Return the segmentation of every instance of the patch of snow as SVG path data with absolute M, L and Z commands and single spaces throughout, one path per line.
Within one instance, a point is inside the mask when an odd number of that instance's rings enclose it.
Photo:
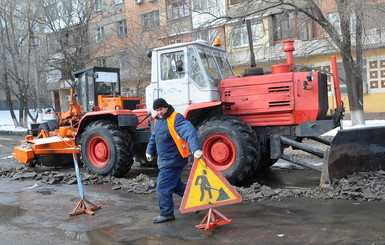
M 26 131 L 27 129 L 28 128 L 20 127 L 15 127 L 10 113 L 8 110 L 0 110 L 0 130 L 3 131 Z M 43 122 L 48 120 L 55 119 L 55 115 L 53 114 L 47 114 L 43 113 L 42 116 L 41 121 L 43 121 Z M 31 114 L 35 116 L 37 113 L 38 112 L 34 110 L 30 110 Z M 15 110 L 15 114 L 17 118 L 18 117 L 19 111 L 17 110 Z M 33 123 L 31 119 L 28 119 L 28 124 Z
M 347 129 L 355 128 L 370 127 L 381 126 L 385 126 L 385 120 L 367 120 L 365 121 L 365 125 L 358 125 L 352 126 L 352 122 L 349 120 L 343 120 L 342 123 L 342 127 L 344 130 Z M 320 136 L 335 136 L 338 132 L 340 129 L 340 127 L 338 127 L 334 129 Z

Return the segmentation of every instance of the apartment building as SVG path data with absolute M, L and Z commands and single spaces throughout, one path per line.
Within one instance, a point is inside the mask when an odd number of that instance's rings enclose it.
M 187 42 L 192 40 L 192 27 L 190 6 L 187 1 L 177 0 L 170 1 L 154 0 L 111 0 L 100 0 L 100 10 L 94 15 L 98 16 L 92 21 L 90 29 L 90 37 L 94 36 L 93 64 L 99 66 L 119 67 L 121 71 L 122 93 L 126 96 L 134 96 L 143 95 L 145 87 L 149 81 L 151 73 L 151 59 L 145 55 L 147 51 L 160 46 L 182 42 Z
M 226 49 L 236 74 L 241 75 L 243 70 L 250 65 L 250 54 L 245 20 L 250 20 L 251 24 L 253 47 L 257 65 L 267 70 L 271 65 L 285 62 L 282 42 L 286 40 L 295 40 L 295 61 L 298 67 L 309 67 L 313 69 L 320 69 L 326 72 L 330 72 L 330 56 L 337 56 L 341 80 L 344 82 L 344 72 L 341 58 L 326 32 L 317 24 L 302 12 L 288 9 L 282 6 L 268 8 L 259 1 L 235 0 L 210 0 L 204 1 L 186 0 L 97 0 L 95 16 L 90 24 L 89 31 L 90 42 L 93 43 L 90 55 L 91 65 L 117 67 L 121 68 L 121 77 L 123 96 L 143 95 L 144 88 L 148 83 L 151 73 L 150 59 L 145 55 L 147 50 L 164 45 L 202 39 L 212 43 L 217 36 L 222 40 L 222 48 Z M 363 82 L 364 90 L 364 110 L 375 116 L 382 116 L 385 112 L 385 28 L 380 24 L 370 23 L 365 30 Z M 340 34 L 339 17 L 334 1 L 330 0 L 319 0 L 318 2 L 324 14 Z M 348 109 L 348 101 L 346 97 L 346 88 L 342 87 L 344 104 Z M 333 98 L 332 85 L 328 87 L 331 102 Z
M 227 12 L 232 15 L 236 13 L 245 13 L 252 23 L 253 45 L 257 65 L 266 69 L 272 65 L 285 62 L 285 56 L 283 52 L 282 42 L 286 40 L 295 40 L 294 44 L 296 49 L 294 53 L 295 61 L 298 66 L 308 67 L 322 70 L 326 72 L 331 72 L 330 57 L 334 55 L 337 59 L 340 79 L 342 88 L 343 102 L 348 112 L 349 110 L 345 81 L 345 71 L 342 64 L 342 58 L 326 32 L 321 27 L 302 12 L 286 9 L 281 6 L 253 14 L 247 15 L 258 9 L 264 9 L 263 5 L 255 6 L 245 5 L 246 0 L 229 0 Z M 364 41 L 363 45 L 364 55 L 362 74 L 364 91 L 364 109 L 367 118 L 385 118 L 385 42 L 385 30 L 383 23 L 370 21 L 365 24 Z M 242 74 L 245 67 L 250 64 L 246 25 L 242 20 L 235 20 L 226 24 L 227 50 L 236 74 Z M 327 0 L 318 1 L 323 14 L 336 29 L 341 36 L 340 21 L 335 1 Z M 355 32 L 355 16 L 351 15 L 351 33 L 354 41 Z M 330 102 L 334 101 L 331 83 L 329 83 Z M 381 16 L 381 7 L 378 12 L 374 12 L 366 15 Z M 331 75 L 329 81 L 332 82 Z

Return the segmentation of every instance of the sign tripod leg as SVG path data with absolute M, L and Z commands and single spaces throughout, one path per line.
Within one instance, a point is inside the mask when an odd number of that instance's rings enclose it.
M 226 217 L 214 208 L 210 208 L 209 210 L 199 225 L 196 225 L 196 227 L 201 229 L 205 229 L 205 230 L 214 228 L 214 227 L 230 223 L 232 220 Z
M 70 216 L 86 213 L 90 215 L 93 215 L 94 213 L 93 211 L 101 208 L 101 206 L 98 206 L 92 203 L 86 199 L 84 198 L 84 194 L 82 182 L 78 165 L 76 153 L 73 153 L 73 157 L 75 170 L 77 178 L 77 182 L 79 191 L 80 199 L 81 199 L 78 203 L 73 212 L 69 213 Z

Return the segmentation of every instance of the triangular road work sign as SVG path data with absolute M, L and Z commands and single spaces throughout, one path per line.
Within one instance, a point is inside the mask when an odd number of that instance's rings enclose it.
M 214 167 L 203 157 L 199 159 L 195 159 L 190 173 L 186 189 L 179 209 L 181 213 L 185 213 L 231 204 L 241 202 L 242 198 L 232 185 Z

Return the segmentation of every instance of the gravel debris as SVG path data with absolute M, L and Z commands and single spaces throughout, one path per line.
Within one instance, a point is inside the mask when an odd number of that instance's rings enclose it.
M 155 192 L 156 184 L 156 179 L 151 179 L 148 175 L 143 174 L 131 179 L 122 178 L 118 178 L 111 176 L 104 176 L 86 173 L 81 173 L 82 184 L 87 185 L 108 184 L 112 186 L 112 189 L 117 190 L 122 190 L 128 192 L 133 192 L 137 194 L 147 194 Z M 15 180 L 38 180 L 43 183 L 51 185 L 56 184 L 64 184 L 71 185 L 77 183 L 77 178 L 75 173 L 70 173 L 66 174 L 55 171 L 47 171 L 43 173 L 37 173 L 27 167 L 0 167 L 0 177 L 4 177 L 11 178 Z
M 376 171 L 374 172 L 361 172 L 350 175 L 346 178 L 338 179 L 340 180 L 334 179 L 332 184 L 328 187 L 304 188 L 299 188 L 271 189 L 270 187 L 256 183 L 252 184 L 249 188 L 237 187 L 236 188 L 245 201 L 249 200 L 254 201 L 258 201 L 270 199 L 275 199 L 279 200 L 284 197 L 301 197 L 317 199 L 339 199 L 363 201 L 385 201 L 385 171 Z
M 269 199 L 276 200 L 286 197 L 300 197 L 318 199 L 339 199 L 363 201 L 385 201 L 385 171 L 377 171 L 375 172 L 361 172 L 350 175 L 346 178 L 333 180 L 332 184 L 328 187 L 304 188 L 294 187 L 282 189 L 280 188 L 273 189 L 268 186 L 260 184 L 256 182 L 247 188 L 243 187 L 235 187 L 245 201 L 260 201 Z M 82 173 L 81 177 L 84 185 L 109 184 L 113 190 L 121 190 L 127 192 L 132 192 L 138 194 L 147 194 L 155 192 L 156 188 L 156 179 L 143 174 L 131 179 L 123 178 L 118 178 L 111 176 L 104 176 L 86 173 Z M 0 177 L 4 177 L 11 178 L 15 180 L 38 180 L 49 185 L 58 184 L 64 184 L 71 185 L 77 183 L 76 173 L 60 173 L 56 171 L 47 171 L 43 173 L 37 173 L 27 167 L 0 167 Z

